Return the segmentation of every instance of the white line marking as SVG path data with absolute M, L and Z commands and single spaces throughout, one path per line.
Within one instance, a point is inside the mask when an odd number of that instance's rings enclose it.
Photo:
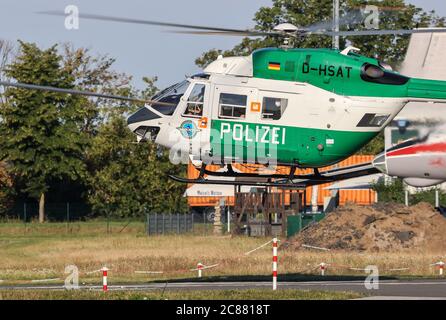
M 48 282 L 62 280 L 59 278 L 54 278 L 50 279 L 41 279 L 31 280 L 32 283 L 44 282 Z
M 326 251 L 330 251 L 330 249 L 321 247 L 313 246 L 304 244 L 300 245 L 305 248 L 309 248 L 319 250 Z
M 245 255 L 248 255 L 266 246 L 273 241 L 273 239 L 269 241 L 256 248 L 245 253 Z

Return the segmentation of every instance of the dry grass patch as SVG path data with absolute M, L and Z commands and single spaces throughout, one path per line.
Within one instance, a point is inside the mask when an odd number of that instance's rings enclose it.
M 248 238 L 244 237 L 187 235 L 152 236 L 148 237 L 139 232 L 107 234 L 103 233 L 93 234 L 10 234 L 0 233 L 0 280 L 4 280 L 4 284 L 21 280 L 63 278 L 65 266 L 75 264 L 79 269 L 81 283 L 96 283 L 100 281 L 100 273 L 86 274 L 105 265 L 111 269 L 109 280 L 111 284 L 119 282 L 135 282 L 196 277 L 196 273 L 188 271 L 200 262 L 206 265 L 219 264 L 216 268 L 204 271 L 204 276 L 220 277 L 243 276 L 270 276 L 272 255 L 270 245 L 247 256 L 243 254 L 270 240 L 265 238 Z M 444 258 L 441 254 L 426 252 L 390 252 L 368 253 L 334 251 L 326 252 L 303 250 L 284 250 L 279 247 L 279 277 L 286 275 L 315 275 L 319 273 L 317 265 L 322 262 L 333 264 L 326 273 L 333 275 L 353 275 L 364 276 L 364 272 L 351 270 L 347 267 L 363 268 L 370 264 L 379 266 L 381 275 L 412 276 L 435 276 L 439 272 L 429 265 Z M 139 274 L 134 271 L 163 271 L 165 274 Z M 403 271 L 391 271 L 400 268 L 411 268 Z M 0 231 L 5 230 L 6 226 L 0 226 Z

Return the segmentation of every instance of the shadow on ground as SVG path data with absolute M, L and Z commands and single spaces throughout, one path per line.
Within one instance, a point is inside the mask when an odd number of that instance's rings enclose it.
M 197 278 L 198 277 L 190 278 L 174 279 L 168 280 L 171 283 L 194 282 L 264 282 L 268 282 L 272 281 L 272 276 L 260 275 L 243 275 L 239 276 L 216 276 Z M 316 281 L 363 281 L 366 279 L 366 275 L 348 275 L 344 276 L 334 275 L 326 275 L 326 276 L 302 274 L 286 274 L 282 275 L 279 275 L 279 281 L 283 282 L 284 281 L 307 282 Z M 402 277 L 390 276 L 381 276 L 379 280 L 398 280 Z M 166 280 L 157 280 L 153 283 L 165 283 Z

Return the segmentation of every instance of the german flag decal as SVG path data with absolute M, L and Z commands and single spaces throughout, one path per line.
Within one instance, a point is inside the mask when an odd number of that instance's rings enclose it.
M 276 62 L 269 62 L 268 67 L 269 70 L 280 71 L 281 69 L 281 64 Z

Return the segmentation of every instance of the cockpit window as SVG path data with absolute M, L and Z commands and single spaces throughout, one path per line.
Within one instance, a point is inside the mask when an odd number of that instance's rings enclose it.
M 405 85 L 408 81 L 410 79 L 397 73 L 386 70 L 378 66 L 367 63 L 363 65 L 361 73 L 361 77 L 364 81 L 382 84 L 395 85 Z
M 187 99 L 187 104 L 186 109 L 183 115 L 185 116 L 196 117 L 201 117 L 203 114 L 204 99 L 205 89 L 205 85 L 203 84 L 195 84 L 194 87 L 189 95 Z
M 173 106 L 168 106 L 154 103 L 150 106 L 155 109 L 161 113 L 165 115 L 172 115 L 177 107 L 179 103 L 181 98 L 184 94 L 189 86 L 190 82 L 186 80 L 185 81 L 178 83 L 163 90 L 154 96 L 151 100 L 167 103 L 171 103 Z

